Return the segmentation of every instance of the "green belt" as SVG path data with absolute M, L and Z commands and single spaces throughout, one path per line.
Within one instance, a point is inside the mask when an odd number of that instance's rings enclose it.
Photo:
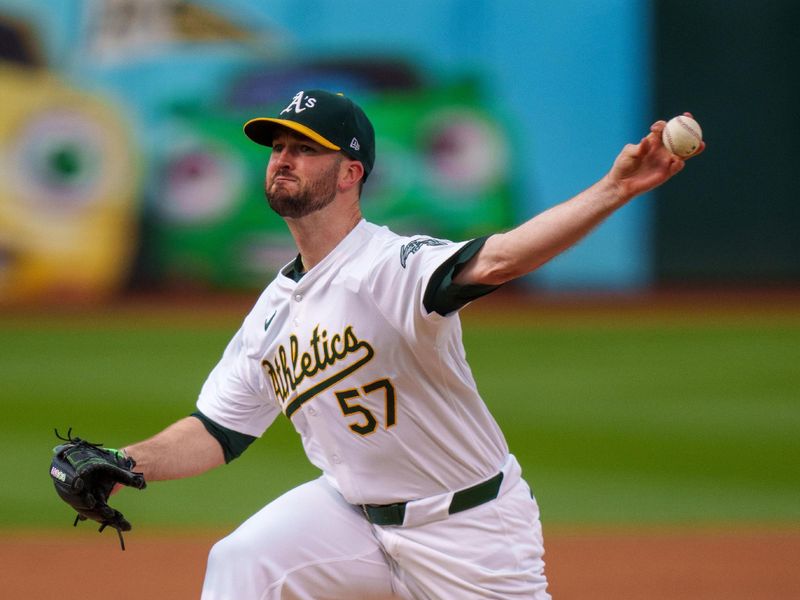
M 498 474 L 487 480 L 474 486 L 455 492 L 448 510 L 449 514 L 457 513 L 480 505 L 497 497 L 503 478 L 503 473 L 499 472 Z M 371 523 L 382 526 L 403 524 L 407 502 L 382 505 L 361 505 L 367 520 Z

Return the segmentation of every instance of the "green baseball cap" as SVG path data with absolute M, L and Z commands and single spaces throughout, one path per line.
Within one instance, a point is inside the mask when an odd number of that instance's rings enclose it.
M 252 141 L 265 146 L 272 146 L 275 129 L 279 127 L 286 127 L 299 133 L 330 149 L 342 152 L 351 158 L 361 162 L 365 170 L 364 180 L 372 170 L 375 158 L 375 139 L 373 126 L 362 109 L 351 100 L 343 95 L 320 90 L 298 91 L 287 106 L 276 117 L 258 117 L 245 122 L 244 132 Z

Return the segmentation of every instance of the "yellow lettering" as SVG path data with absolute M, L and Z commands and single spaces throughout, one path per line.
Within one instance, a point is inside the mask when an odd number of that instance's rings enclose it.
M 262 366 L 276 395 L 285 407 L 291 394 L 299 388 L 305 379 L 311 377 L 343 360 L 352 354 L 361 351 L 367 361 L 372 358 L 373 351 L 369 343 L 359 340 L 352 327 L 347 325 L 342 334 L 333 334 L 329 341 L 327 330 L 323 329 L 320 336 L 318 324 L 314 329 L 308 343 L 308 351 L 301 352 L 299 340 L 295 334 L 289 336 L 288 348 L 283 344 L 278 347 L 272 360 L 262 359 Z

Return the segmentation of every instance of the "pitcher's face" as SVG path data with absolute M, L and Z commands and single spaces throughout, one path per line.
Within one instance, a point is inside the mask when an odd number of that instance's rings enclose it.
M 339 152 L 325 148 L 306 137 L 287 131 L 278 131 L 273 141 L 272 152 L 267 168 L 265 186 L 265 194 L 271 208 L 281 217 L 300 218 L 323 208 L 332 202 L 336 197 L 340 167 L 344 158 Z

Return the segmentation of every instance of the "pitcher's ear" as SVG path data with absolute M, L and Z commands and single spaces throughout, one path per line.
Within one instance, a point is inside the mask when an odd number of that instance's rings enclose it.
M 360 184 L 358 183 L 363 180 L 365 171 L 363 165 L 360 161 L 346 159 L 342 162 L 339 181 L 339 191 L 344 192 Z

